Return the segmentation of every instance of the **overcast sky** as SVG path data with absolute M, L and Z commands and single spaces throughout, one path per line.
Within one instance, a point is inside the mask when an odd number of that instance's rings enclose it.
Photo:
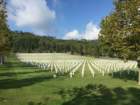
M 7 0 L 8 18 L 8 23 L 11 29 L 14 30 L 19 31 L 32 32 L 39 35 L 47 35 L 65 39 L 86 39 L 90 40 L 98 38 L 98 34 L 100 30 L 100 24 L 101 20 L 113 10 L 113 0 Z

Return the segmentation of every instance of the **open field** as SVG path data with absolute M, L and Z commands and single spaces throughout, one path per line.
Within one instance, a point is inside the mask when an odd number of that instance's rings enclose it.
M 105 73 L 104 76 L 100 72 L 96 72 L 94 78 L 90 70 L 89 69 L 88 62 L 85 66 L 84 72 L 84 76 L 83 78 L 81 77 L 82 73 L 83 63 L 78 69 L 75 73 L 71 79 L 70 77 L 69 72 L 62 75 L 56 76 L 54 79 L 54 73 L 56 73 L 56 71 L 54 68 L 52 73 L 51 68 L 45 69 L 40 66 L 40 68 L 36 67 L 36 66 L 25 63 L 21 63 L 14 55 L 10 56 L 8 60 L 9 62 L 3 66 L 0 67 L 0 105 L 92 105 L 128 105 L 140 105 L 140 88 L 137 84 L 137 71 L 129 70 L 128 74 L 128 70 L 124 70 L 122 71 L 120 76 L 120 72 L 117 72 L 112 75 L 112 73 Z

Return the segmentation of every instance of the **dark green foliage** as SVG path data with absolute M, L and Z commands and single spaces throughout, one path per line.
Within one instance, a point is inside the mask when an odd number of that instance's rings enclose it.
M 98 43 L 96 40 L 91 41 L 83 40 L 67 40 L 57 39 L 53 37 L 43 36 L 38 36 L 31 33 L 19 32 L 13 32 L 12 35 L 12 42 L 11 47 L 13 52 L 29 52 L 27 53 L 35 52 L 46 53 L 44 52 L 50 53 L 54 52 L 63 53 L 68 53 L 75 54 L 86 55 L 99 56 Z

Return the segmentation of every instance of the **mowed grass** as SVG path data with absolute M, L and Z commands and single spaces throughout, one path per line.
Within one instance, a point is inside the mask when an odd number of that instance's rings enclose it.
M 93 78 L 87 66 L 86 68 L 86 72 L 84 78 L 81 77 L 81 71 L 82 67 L 80 67 L 76 74 L 75 74 L 73 78 L 70 78 L 68 74 L 54 78 L 53 77 L 53 73 L 47 70 L 43 70 L 33 66 L 22 63 L 18 60 L 16 58 L 14 55 L 10 55 L 8 59 L 8 63 L 2 66 L 0 66 L 0 105 L 92 105 L 140 105 L 139 98 L 140 100 L 140 86 L 137 85 L 137 81 L 125 78 L 125 79 L 111 77 L 113 76 L 107 74 L 104 76 L 100 75 L 102 74 L 96 73 L 95 78 Z

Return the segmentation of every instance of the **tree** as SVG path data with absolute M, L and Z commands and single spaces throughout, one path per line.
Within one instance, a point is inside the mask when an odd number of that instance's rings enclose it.
M 103 54 L 105 51 L 110 57 L 110 51 L 112 57 L 112 54 L 118 57 L 126 59 L 135 59 L 138 57 L 140 49 L 140 41 L 138 40 L 140 37 L 139 32 L 140 34 L 140 15 L 138 11 L 138 9 L 140 5 L 140 1 L 138 0 L 123 0 L 123 2 L 119 2 L 115 3 L 115 11 L 105 18 L 101 23 L 101 30 L 99 39 Z M 133 53 L 137 52 L 136 53 L 136 54 Z
M 0 0 L 0 64 L 4 64 L 4 57 L 9 50 L 9 38 L 8 34 L 9 36 L 9 31 L 8 27 L 6 23 L 6 16 L 7 18 L 6 12 L 7 14 L 6 9 L 6 5 L 4 1 L 5 0 Z
M 116 0 L 118 1 L 114 3 L 115 5 L 115 11 L 108 16 L 102 21 L 101 26 L 101 30 L 99 39 L 101 48 L 102 48 L 102 53 L 107 52 L 107 56 L 108 54 L 110 57 L 110 53 L 111 51 L 111 56 L 114 55 L 120 58 L 124 59 L 124 61 L 128 61 L 126 60 L 129 59 L 137 60 L 137 59 L 140 55 L 140 0 Z M 140 84 L 140 79 L 139 82 Z

